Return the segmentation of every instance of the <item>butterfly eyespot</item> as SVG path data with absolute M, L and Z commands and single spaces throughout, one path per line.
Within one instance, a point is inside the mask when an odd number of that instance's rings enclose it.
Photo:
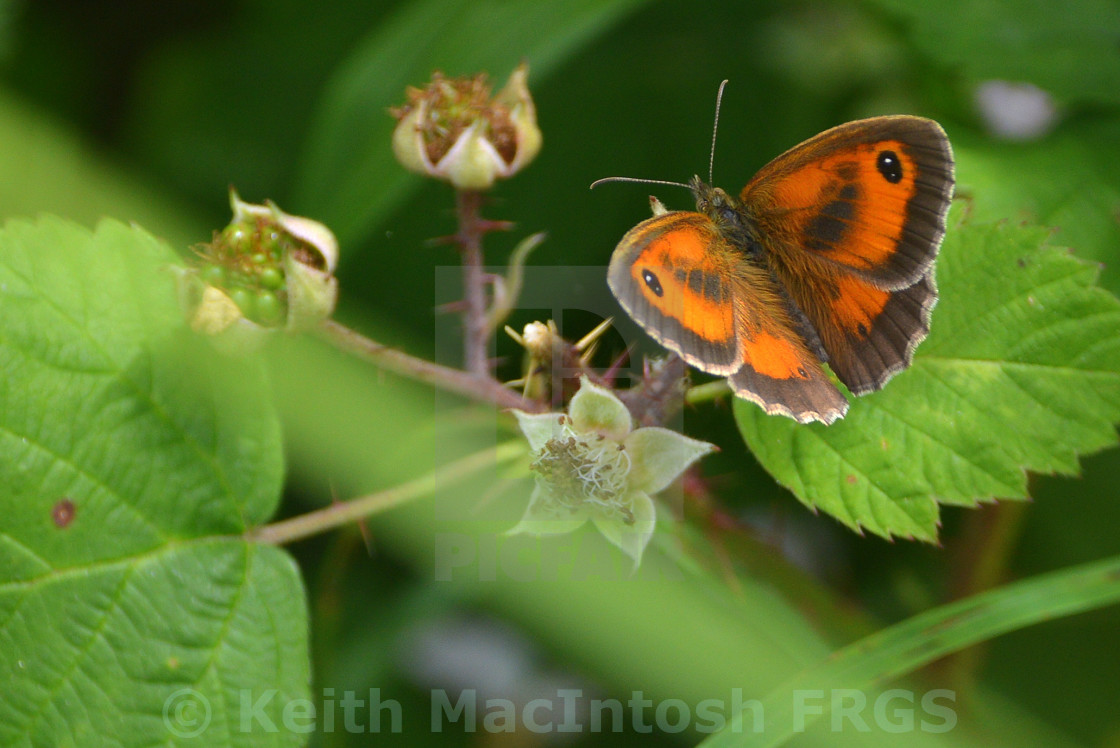
M 657 297 L 661 297 L 664 295 L 664 291 L 658 278 L 654 273 L 647 269 L 643 269 L 642 272 L 642 278 L 647 286 Z
M 890 150 L 879 151 L 877 162 L 877 168 L 880 174 L 890 183 L 896 184 L 902 180 L 903 174 L 901 163 L 896 153 Z

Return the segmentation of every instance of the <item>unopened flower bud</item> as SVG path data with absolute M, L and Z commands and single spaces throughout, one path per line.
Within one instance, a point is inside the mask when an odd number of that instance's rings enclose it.
M 518 172 L 533 159 L 540 150 L 542 138 L 536 119 L 535 107 L 527 87 L 527 67 L 523 64 L 514 71 L 505 87 L 492 97 L 485 75 L 448 79 L 437 72 L 425 89 L 408 89 L 408 103 L 391 111 L 398 120 L 392 142 L 395 155 L 404 168 L 449 182 L 458 189 L 471 190 L 487 189 L 499 178 L 507 178 Z
M 196 266 L 181 281 L 183 303 L 192 328 L 205 334 L 229 336 L 231 330 L 264 332 L 277 329 L 298 330 L 311 328 L 331 315 L 337 298 L 337 282 L 333 274 L 338 258 L 338 244 L 332 233 L 319 222 L 283 213 L 274 203 L 259 205 L 245 203 L 231 190 L 232 222 L 208 243 L 198 248 Z

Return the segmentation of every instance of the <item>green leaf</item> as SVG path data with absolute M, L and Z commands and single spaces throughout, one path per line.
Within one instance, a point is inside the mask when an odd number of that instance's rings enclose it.
M 1080 456 L 1116 443 L 1115 421 L 1120 420 L 1120 300 L 1095 285 L 1099 268 L 1047 244 L 1048 231 L 1037 227 L 1013 227 L 1006 224 L 966 224 L 949 230 L 936 267 L 941 297 L 933 315 L 931 335 L 918 349 L 912 367 L 878 392 L 854 400 L 847 417 L 831 426 L 800 426 L 785 418 L 768 417 L 750 403 L 736 402 L 736 420 L 746 441 L 765 468 L 809 507 L 825 511 L 856 531 L 936 541 L 939 504 L 971 505 L 996 498 L 1027 498 L 1026 471 L 1075 474 Z
M 261 735 L 239 729 L 243 695 L 255 703 L 271 689 L 279 690 L 265 711 L 279 724 L 279 709 L 308 690 L 306 615 L 298 572 L 284 552 L 243 542 L 239 534 L 272 515 L 283 479 L 280 434 L 259 361 L 223 358 L 185 328 L 176 301 L 172 251 L 143 231 L 105 220 L 94 233 L 58 219 L 10 223 L 0 233 L 0 567 L 0 679 L 10 685 L 0 705 L 0 745 L 91 745 L 107 734 L 125 739 L 121 745 L 175 744 L 208 712 L 208 744 L 257 744 Z M 298 735 L 269 733 L 270 744 L 296 744 Z
M 332 79 L 311 132 L 298 179 L 295 201 L 302 212 L 328 224 L 338 237 L 343 251 L 366 237 L 380 219 L 420 185 L 420 178 L 406 172 L 394 159 L 390 145 L 394 122 L 386 109 L 404 103 L 406 87 L 425 84 L 437 68 L 451 76 L 487 72 L 498 88 L 521 60 L 529 61 L 531 90 L 572 51 L 642 4 L 641 0 L 424 0 L 403 5 L 400 11 L 370 35 Z
M 958 193 L 970 195 L 970 217 L 980 221 L 1008 218 L 1055 227 L 1058 231 L 1054 241 L 1070 247 L 1082 258 L 1104 263 L 1106 268 L 1100 283 L 1113 292 L 1120 292 L 1120 273 L 1117 268 L 1120 252 L 1120 175 L 1109 166 L 1120 159 L 1120 143 L 1115 136 L 1120 120 L 1114 116 L 1069 122 L 1042 141 L 1034 143 L 979 143 L 964 136 L 962 145 L 953 148 L 959 174 Z

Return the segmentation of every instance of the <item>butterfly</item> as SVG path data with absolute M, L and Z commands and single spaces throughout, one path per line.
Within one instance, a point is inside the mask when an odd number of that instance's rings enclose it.
M 931 312 L 938 298 L 933 269 L 954 188 L 954 162 L 950 144 L 940 124 L 926 118 L 898 115 L 859 120 L 836 126 L 792 148 L 763 167 L 736 197 L 695 177 L 689 183 L 697 211 L 669 211 L 653 197 L 654 216 L 638 224 L 621 239 L 610 260 L 607 283 L 624 310 L 653 338 L 699 370 L 727 377 L 733 392 L 773 414 L 830 424 L 846 414 L 849 402 L 824 370 L 825 363 L 854 396 L 881 389 L 891 377 L 908 367 L 916 347 L 929 333 Z

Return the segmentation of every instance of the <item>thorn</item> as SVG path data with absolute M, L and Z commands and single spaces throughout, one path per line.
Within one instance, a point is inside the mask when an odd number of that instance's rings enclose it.
M 367 518 L 363 517 L 355 521 L 358 527 L 368 554 L 372 559 L 375 551 L 374 542 L 368 524 Z M 332 480 L 330 485 L 331 501 L 332 505 L 340 503 Z
M 446 235 L 427 239 L 422 243 L 427 247 L 436 247 L 459 244 L 460 240 L 457 235 Z
M 483 219 L 477 222 L 476 225 L 481 232 L 504 231 L 509 231 L 515 228 L 515 223 L 511 221 Z
M 614 319 L 610 317 L 601 322 L 576 343 L 574 347 L 578 351 L 583 352 L 587 346 L 597 341 L 606 330 L 609 329 Z
M 605 380 L 613 385 L 615 379 L 624 362 L 629 360 L 635 344 L 631 343 L 606 370 L 603 374 L 604 381 Z
M 466 311 L 466 305 L 465 301 L 460 300 L 436 306 L 434 310 L 436 314 L 461 313 Z

